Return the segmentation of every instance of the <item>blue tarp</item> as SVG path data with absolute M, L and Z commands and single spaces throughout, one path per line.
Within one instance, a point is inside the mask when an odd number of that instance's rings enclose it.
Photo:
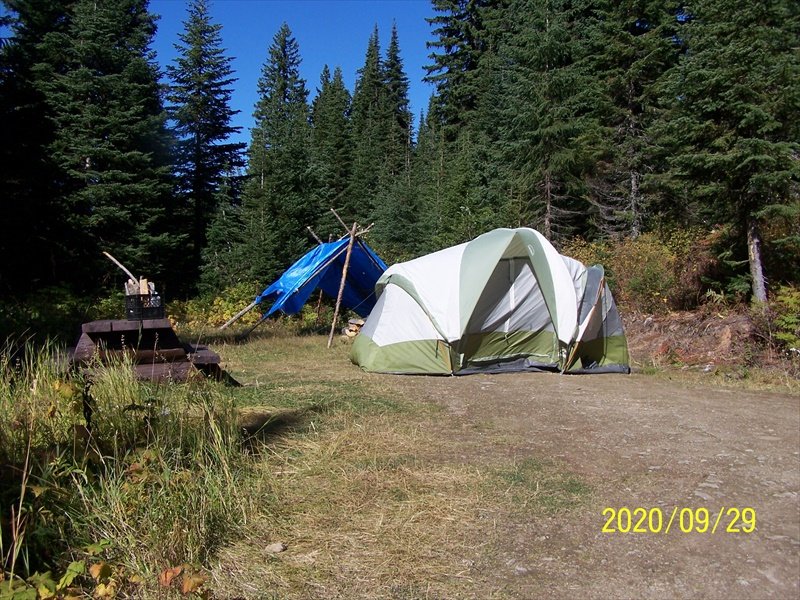
M 262 292 L 256 299 L 256 303 L 274 302 L 265 317 L 279 310 L 287 314 L 295 314 L 299 312 L 314 290 L 318 288 L 334 299 L 338 295 L 349 237 L 333 242 L 323 243 L 310 251 L 285 271 L 283 275 Z M 387 267 L 369 246 L 361 240 L 357 238 L 352 250 L 342 301 L 342 305 L 365 317 L 370 313 L 375 304 L 375 284 Z

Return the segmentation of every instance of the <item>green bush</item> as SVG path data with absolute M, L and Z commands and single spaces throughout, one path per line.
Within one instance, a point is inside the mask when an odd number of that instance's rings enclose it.
M 646 233 L 634 239 L 627 238 L 589 242 L 581 239 L 574 239 L 564 247 L 562 252 L 588 265 L 601 264 L 606 272 L 606 280 L 620 305 L 629 310 L 654 313 L 670 310 L 689 310 L 695 308 L 708 299 L 709 281 L 718 270 L 718 262 L 713 253 L 715 234 L 704 234 L 698 230 L 673 229 Z
M 796 357 L 800 357 L 800 287 L 784 285 L 777 289 L 770 305 L 774 327 L 774 337 L 781 346 Z
M 676 279 L 675 274 L 676 257 L 673 251 L 654 234 L 648 233 L 635 238 L 613 241 L 586 242 L 582 240 L 575 240 L 564 248 L 564 253 L 577 259 L 588 265 L 601 264 L 606 272 L 606 279 L 617 301 L 631 310 L 646 312 L 660 312 L 669 308 L 669 297 L 675 286 Z
M 170 302 L 167 306 L 167 313 L 174 325 L 195 330 L 210 326 L 217 327 L 224 323 L 245 307 L 250 304 L 262 288 L 257 283 L 245 282 L 226 288 L 215 295 L 205 295 L 191 300 Z M 260 319 L 261 315 L 259 309 L 254 309 L 242 317 L 239 323 L 243 325 L 254 324 Z

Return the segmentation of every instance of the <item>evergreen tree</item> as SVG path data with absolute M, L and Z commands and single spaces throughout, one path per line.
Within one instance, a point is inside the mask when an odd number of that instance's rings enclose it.
M 172 184 L 170 172 L 169 145 L 156 65 L 149 45 L 155 32 L 155 18 L 147 10 L 147 0 L 78 0 L 66 31 L 52 31 L 44 36 L 41 43 L 46 52 L 62 57 L 60 61 L 40 65 L 37 86 L 46 98 L 55 127 L 54 139 L 49 147 L 50 155 L 60 170 L 60 212 L 69 250 L 61 267 L 87 286 L 95 283 L 98 274 L 108 270 L 100 250 L 108 250 L 133 268 L 176 287 L 182 283 L 174 272 L 170 275 L 180 244 L 185 241 L 169 220 Z
M 166 67 L 172 83 L 168 97 L 171 104 L 171 115 L 178 137 L 175 170 L 178 180 L 178 193 L 189 210 L 192 257 L 189 272 L 197 272 L 200 267 L 202 253 L 207 244 L 207 230 L 216 212 L 222 189 L 235 194 L 237 186 L 235 181 L 230 181 L 244 164 L 242 153 L 246 144 L 226 142 L 231 135 L 239 132 L 242 128 L 231 126 L 231 119 L 238 112 L 230 108 L 232 85 L 236 80 L 232 75 L 231 59 L 225 56 L 221 44 L 221 26 L 212 22 L 207 0 L 193 0 L 188 9 L 188 17 L 184 24 L 184 32 L 179 34 L 180 44 L 174 45 L 179 53 L 173 65 Z
M 320 218 L 317 222 L 318 234 L 324 238 L 335 234 L 337 238 L 341 233 L 341 226 L 330 213 L 329 208 L 344 205 L 352 167 L 352 144 L 350 132 L 350 118 L 351 96 L 344 84 L 341 68 L 337 67 L 332 76 L 326 64 L 321 75 L 320 87 L 312 106 L 314 174 L 318 200 Z
M 390 177 L 404 176 L 407 180 L 409 175 L 413 133 L 412 128 L 412 117 L 409 107 L 409 100 L 408 96 L 409 86 L 408 78 L 404 70 L 403 63 L 400 53 L 397 29 L 395 24 L 392 29 L 390 43 L 388 47 L 386 59 L 383 64 L 387 117 L 389 122 L 386 155 L 386 169 Z
M 431 54 L 434 64 L 428 67 L 428 81 L 436 84 L 437 93 L 429 110 L 428 121 L 437 132 L 439 182 L 450 182 L 437 192 L 436 210 L 438 227 L 435 236 L 440 242 L 457 243 L 490 228 L 509 225 L 507 158 L 501 151 L 499 134 L 506 118 L 500 110 L 505 93 L 504 82 L 510 59 L 499 57 L 498 52 L 507 35 L 507 2 L 479 0 L 436 0 L 433 7 L 441 14 L 430 20 L 438 39 L 428 46 L 439 51 Z
M 739 0 L 698 0 L 687 7 L 690 18 L 680 32 L 688 48 L 679 65 L 668 73 L 662 95 L 664 100 L 672 100 L 663 116 L 661 139 L 670 156 L 667 180 L 673 187 L 705 207 L 706 214 L 718 222 L 732 223 L 740 237 L 738 247 L 748 258 L 750 280 L 754 299 L 765 302 L 767 296 L 761 229 L 764 220 L 782 216 L 797 219 L 798 209 L 797 183 L 800 178 L 798 112 L 800 105 L 800 56 L 797 51 L 797 41 L 800 37 L 800 7 L 790 0 L 771 0 L 755 3 Z
M 677 2 L 665 0 L 653 0 L 646 2 L 597 2 L 595 11 L 583 26 L 587 29 L 587 50 L 584 61 L 587 69 L 600 83 L 594 114 L 605 125 L 605 147 L 595 173 L 591 176 L 589 198 L 597 215 L 596 224 L 601 234 L 626 234 L 636 238 L 644 227 L 652 200 L 645 192 L 645 179 L 653 170 L 652 144 L 648 134 L 653 120 L 656 100 L 656 84 L 667 70 L 677 62 L 678 46 L 675 41 Z
M 394 25 L 385 61 L 382 66 L 385 101 L 384 128 L 387 137 L 384 143 L 385 154 L 378 181 L 379 185 L 374 198 L 375 206 L 371 219 L 375 223 L 374 243 L 391 260 L 407 259 L 414 255 L 419 245 L 419 207 L 411 176 L 411 158 L 413 147 L 412 117 L 409 107 L 408 91 L 409 87 L 400 52 L 397 29 Z
M 202 253 L 203 268 L 200 276 L 199 291 L 206 293 L 219 293 L 219 290 L 249 280 L 245 221 L 243 217 L 241 204 L 236 201 L 236 194 L 227 189 L 227 180 L 222 183 L 218 196 L 216 213 L 212 217 L 207 230 L 207 244 Z
M 597 95 L 597 82 L 580 64 L 582 48 L 578 24 L 583 16 L 582 5 L 560 0 L 541 0 L 533 3 L 521 2 L 512 4 L 512 14 L 517 27 L 509 40 L 508 55 L 513 65 L 506 92 L 504 139 L 506 157 L 513 169 L 515 211 L 521 224 L 537 228 L 549 239 L 557 242 L 580 231 L 585 224 L 582 181 L 597 157 L 603 132 L 591 111 Z
M 258 83 L 259 98 L 254 114 L 255 121 L 249 152 L 248 180 L 243 193 L 243 216 L 245 223 L 249 278 L 260 281 L 272 280 L 308 249 L 306 226 L 315 223 L 318 216 L 312 199 L 311 170 L 311 132 L 305 82 L 299 75 L 300 57 L 298 45 L 287 25 L 283 24 L 275 36 L 269 50 L 269 56 Z
M 385 166 L 386 144 L 388 137 L 388 129 L 386 93 L 377 26 L 369 40 L 364 65 L 358 72 L 359 76 L 353 95 L 351 124 L 353 145 L 353 165 L 350 183 L 345 201 L 341 205 L 343 219 L 350 221 L 366 222 L 372 214 L 375 207 L 375 200 L 379 187 L 381 171 Z
M 493 3 L 489 0 L 432 0 L 433 8 L 439 15 L 427 20 L 434 28 L 432 32 L 437 39 L 427 45 L 435 51 L 430 55 L 434 63 L 427 67 L 427 81 L 436 85 L 438 100 L 434 108 L 442 121 L 454 135 L 462 125 L 469 124 L 478 104 L 480 93 L 478 71 L 480 59 L 486 48 L 485 8 Z
M 0 117 L 3 123 L 3 143 L 0 147 L 0 180 L 3 186 L 2 203 L 3 216 L 0 220 L 0 252 L 4 258 L 0 267 L 0 292 L 25 292 L 40 286 L 68 281 L 71 275 L 61 266 L 72 251 L 72 236 L 65 230 L 63 210 L 59 203 L 60 183 L 58 169 L 49 156 L 49 147 L 56 135 L 50 108 L 38 83 L 46 66 L 60 60 L 60 49 L 43 46 L 42 39 L 53 32 L 67 32 L 71 3 L 56 1 L 4 0 L 3 4 L 8 11 L 5 21 L 10 33 L 0 46 Z

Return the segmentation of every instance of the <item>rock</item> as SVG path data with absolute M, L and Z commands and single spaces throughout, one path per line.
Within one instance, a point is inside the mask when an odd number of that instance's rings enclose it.
M 265 548 L 266 552 L 271 553 L 279 553 L 283 552 L 287 549 L 287 545 L 281 542 L 277 542 L 269 545 Z

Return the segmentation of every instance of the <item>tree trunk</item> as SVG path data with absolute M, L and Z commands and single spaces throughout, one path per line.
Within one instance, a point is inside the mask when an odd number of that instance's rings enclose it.
M 635 239 L 641 234 L 641 219 L 640 210 L 641 202 L 640 181 L 641 177 L 638 171 L 632 169 L 630 173 L 630 189 L 629 206 L 631 213 L 631 237 Z
M 545 207 L 544 224 L 544 236 L 549 240 L 552 238 L 552 230 L 551 226 L 552 218 L 552 184 L 549 171 L 545 171 L 545 181 L 544 185 L 546 208 Z
M 756 220 L 752 218 L 748 220 L 747 231 L 748 252 L 750 272 L 752 280 L 752 285 L 753 299 L 764 304 L 767 300 L 766 282 L 763 270 L 763 261 L 761 249 L 762 241 L 760 231 Z

